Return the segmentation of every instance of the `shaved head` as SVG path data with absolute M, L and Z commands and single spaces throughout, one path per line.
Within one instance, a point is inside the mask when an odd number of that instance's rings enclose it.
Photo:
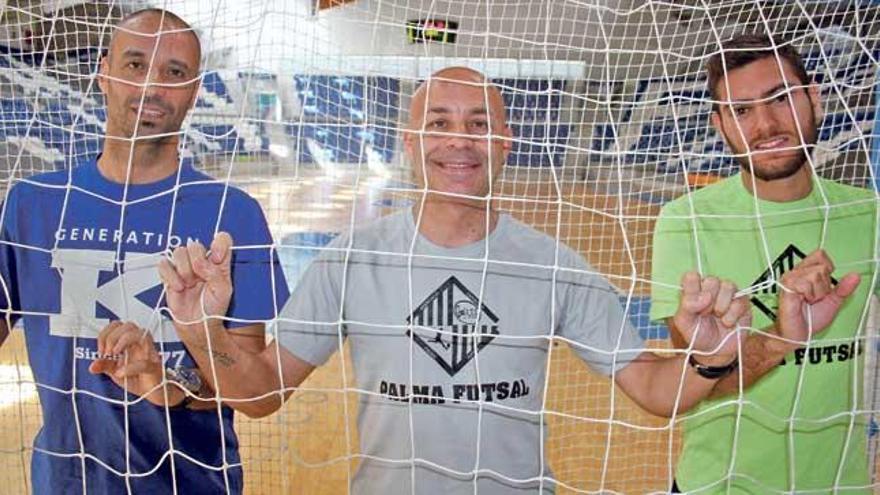
M 506 111 L 501 93 L 497 86 L 490 82 L 484 74 L 474 69 L 462 66 L 453 66 L 438 70 L 430 75 L 428 79 L 420 84 L 412 96 L 410 106 L 410 128 L 416 128 L 426 111 L 426 99 L 431 88 L 438 85 L 462 85 L 484 89 L 490 112 L 493 116 L 499 117 L 506 123 Z
M 149 8 L 134 12 L 126 16 L 117 24 L 110 41 L 107 54 L 111 57 L 114 52 L 119 50 L 119 39 L 121 33 L 134 33 L 152 36 L 171 31 L 185 33 L 194 40 L 199 61 L 201 57 L 201 43 L 192 26 L 176 14 L 166 10 L 155 8 Z
M 97 82 L 104 95 L 108 114 L 107 135 L 125 138 L 156 136 L 156 140 L 174 145 L 179 131 L 188 111 L 193 105 L 198 94 L 201 51 L 199 39 L 191 26 L 175 14 L 159 9 L 144 9 L 125 17 L 114 30 L 107 56 L 102 58 Z
M 429 200 L 478 205 L 489 193 L 491 185 L 501 172 L 511 147 L 511 131 L 507 124 L 504 103 L 500 90 L 478 71 L 465 67 L 450 67 L 435 72 L 415 90 L 411 102 L 408 128 L 404 135 L 404 148 L 412 166 L 415 183 L 439 194 L 429 194 Z M 444 197 L 443 193 L 467 196 L 471 199 Z

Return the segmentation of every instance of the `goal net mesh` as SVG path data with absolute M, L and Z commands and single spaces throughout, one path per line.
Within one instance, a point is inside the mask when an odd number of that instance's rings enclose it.
M 710 123 L 711 98 L 706 89 L 703 66 L 722 40 L 740 32 L 764 33 L 789 42 L 803 53 L 821 94 L 824 115 L 811 165 L 816 175 L 877 192 L 876 115 L 880 6 L 871 1 L 747 0 L 604 1 L 440 0 L 360 0 L 349 2 L 250 0 L 223 2 L 184 0 L 86 3 L 26 0 L 1 2 L 0 45 L 0 188 L 4 195 L 13 184 L 35 174 L 66 168 L 100 153 L 107 115 L 95 75 L 114 25 L 126 14 L 150 5 L 178 13 L 195 27 L 204 45 L 200 97 L 183 127 L 181 153 L 194 159 L 198 168 L 253 195 L 264 209 L 290 287 L 330 241 L 366 221 L 412 206 L 424 191 L 414 181 L 402 146 L 412 92 L 430 73 L 445 66 L 464 65 L 483 71 L 502 91 L 513 136 L 511 154 L 493 194 L 499 208 L 572 248 L 615 287 L 630 319 L 650 349 L 668 349 L 668 330 L 649 318 L 653 227 L 661 207 L 668 201 L 738 172 L 739 166 Z M 545 448 L 535 453 L 550 468 L 559 493 L 662 493 L 672 484 L 685 414 L 667 420 L 644 413 L 606 378 L 591 371 L 566 342 L 551 342 L 546 384 L 540 391 Z M 304 383 L 278 413 L 258 421 L 236 416 L 247 493 L 345 493 L 362 458 L 356 421 L 359 401 L 370 392 L 355 377 L 347 345 Z M 16 329 L 0 350 L 0 493 L 23 493 L 31 489 L 32 440 L 42 421 L 23 333 Z M 866 351 L 864 404 L 842 412 L 871 423 L 866 434 L 874 435 L 875 320 L 865 310 L 858 335 Z

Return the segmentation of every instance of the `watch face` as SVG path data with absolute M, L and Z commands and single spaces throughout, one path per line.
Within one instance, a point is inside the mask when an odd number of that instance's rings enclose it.
M 188 382 L 192 382 L 197 379 L 197 375 L 193 370 L 189 369 L 180 369 L 179 372 L 180 377 L 184 380 Z
M 173 369 L 169 369 L 168 372 L 169 379 L 178 383 L 189 391 L 195 393 L 199 392 L 202 384 L 199 376 L 195 369 L 189 368 L 177 368 Z

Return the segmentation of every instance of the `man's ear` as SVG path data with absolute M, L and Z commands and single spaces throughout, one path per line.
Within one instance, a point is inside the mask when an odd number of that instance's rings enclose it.
M 513 134 L 511 129 L 506 123 L 502 131 L 502 134 L 506 139 L 503 140 L 503 145 L 505 150 L 509 151 L 512 147 L 512 142 Z
M 411 121 L 410 124 L 404 127 L 401 132 L 403 132 L 403 145 L 405 158 L 407 159 L 411 177 L 413 184 L 419 187 L 427 187 L 427 175 L 424 169 L 424 161 L 421 157 L 423 143 L 421 130 L 415 130 Z
M 718 134 L 722 136 L 726 135 L 724 133 L 723 125 L 719 111 L 720 110 L 714 109 L 710 114 L 710 120 L 712 125 Z
M 96 77 L 98 85 L 103 95 L 107 96 L 107 87 L 108 81 L 107 77 L 109 74 L 109 52 L 102 56 L 99 65 L 99 69 L 98 73 Z
M 190 101 L 188 107 L 190 110 L 194 108 L 199 95 L 202 84 L 203 77 L 201 72 L 196 73 L 196 79 L 193 84 L 194 84 L 193 93 Z
M 416 135 L 409 126 L 402 128 L 403 136 L 403 141 L 404 149 L 405 153 L 409 156 L 414 156 L 414 143 Z
M 505 124 L 502 130 L 501 135 L 504 137 L 501 141 L 502 151 L 503 149 L 504 163 L 506 163 L 509 155 L 512 149 L 512 142 L 513 134 L 511 128 Z
M 821 101 L 821 97 L 818 85 L 812 82 L 806 89 L 808 97 L 812 106 L 815 124 L 817 127 L 820 126 L 824 118 L 824 113 Z

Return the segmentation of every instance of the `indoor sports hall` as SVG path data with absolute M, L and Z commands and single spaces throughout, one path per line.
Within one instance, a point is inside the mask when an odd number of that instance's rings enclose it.
M 508 162 L 491 194 L 494 206 L 574 249 L 613 286 L 628 317 L 650 348 L 670 355 L 668 328 L 650 319 L 654 222 L 665 203 L 735 174 L 740 167 L 710 123 L 712 103 L 702 66 L 724 38 L 745 30 L 781 37 L 800 50 L 821 94 L 824 111 L 810 165 L 815 175 L 877 192 L 880 181 L 880 118 L 876 111 L 880 65 L 880 4 L 875 0 L 156 0 L 81 2 L 74 0 L 0 0 L 0 195 L 34 174 L 67 169 L 100 153 L 108 115 L 95 76 L 115 24 L 127 14 L 148 6 L 168 9 L 192 24 L 202 42 L 201 89 L 181 132 L 181 154 L 220 183 L 240 187 L 257 199 L 265 213 L 289 287 L 332 239 L 372 220 L 414 206 L 426 192 L 413 178 L 402 144 L 413 91 L 434 71 L 451 65 L 479 69 L 502 93 L 513 138 Z M 549 466 L 556 493 L 667 493 L 675 477 L 682 423 L 695 411 L 663 419 L 643 412 L 605 377 L 595 374 L 575 355 L 568 340 L 548 335 L 546 386 L 543 391 L 541 464 Z M 236 415 L 246 494 L 345 494 L 363 456 L 359 449 L 358 406 L 365 393 L 354 377 L 347 344 L 327 364 L 317 369 L 276 414 L 258 420 Z M 0 348 L 0 494 L 31 493 L 33 440 L 42 422 L 37 390 L 43 385 L 32 374 L 23 331 L 19 325 Z M 858 388 L 860 400 L 846 414 L 867 429 L 869 465 L 876 465 L 876 318 L 865 311 L 857 337 L 865 363 L 846 386 Z M 804 254 L 768 253 L 763 279 L 757 273 L 749 298 L 776 298 L 775 280 Z M 387 393 L 416 409 L 425 398 L 409 383 Z M 420 340 L 412 353 L 451 351 Z M 102 463 L 82 448 L 74 453 L 47 453 Z M 52 392 L 77 399 L 77 386 Z M 475 394 L 477 407 L 496 407 L 485 397 Z M 797 409 L 779 421 L 798 425 Z M 732 394 L 730 403 L 748 407 L 741 394 Z M 463 476 L 482 474 L 479 461 Z M 877 492 L 880 483 L 873 478 L 865 490 Z M 861 262 L 877 267 L 877 255 Z M 120 478 L 143 475 L 122 470 Z M 278 328 L 269 322 L 268 340 Z M 745 446 L 729 444 L 734 455 Z

